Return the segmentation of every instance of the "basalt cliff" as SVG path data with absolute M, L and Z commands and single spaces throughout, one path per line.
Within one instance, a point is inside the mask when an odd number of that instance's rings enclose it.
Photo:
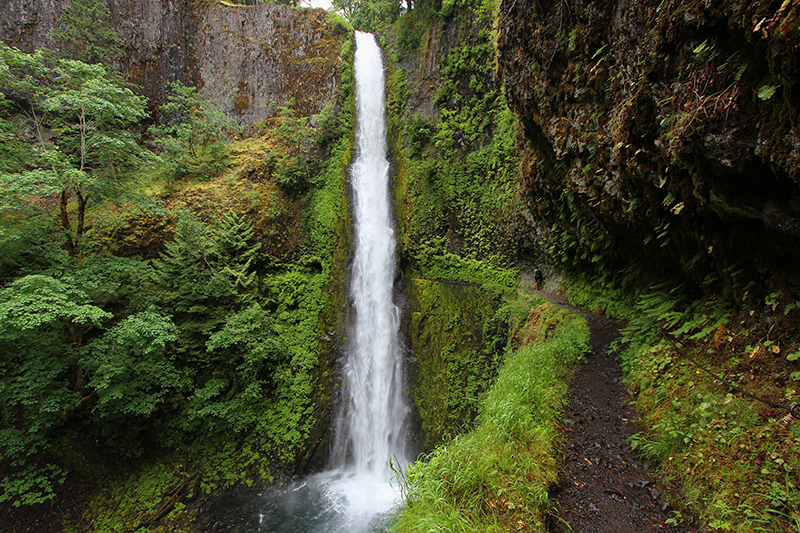
M 301 10 L 275 5 L 235 6 L 209 2 L 112 0 L 108 3 L 112 26 L 122 38 L 124 51 L 118 65 L 127 80 L 139 86 L 155 107 L 165 102 L 170 82 L 177 80 L 198 87 L 202 96 L 241 124 L 254 124 L 275 114 L 275 107 L 294 98 L 294 109 L 304 117 L 318 112 L 335 98 L 337 83 L 337 60 L 343 35 L 332 25 L 326 23 L 327 13 L 322 10 Z M 58 0 L 11 0 L 3 4 L 0 40 L 26 51 L 39 47 L 59 49 L 64 46 L 53 39 L 52 33 L 67 2 Z

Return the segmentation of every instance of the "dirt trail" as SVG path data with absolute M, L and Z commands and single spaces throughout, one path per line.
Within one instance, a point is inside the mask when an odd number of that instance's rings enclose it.
M 609 345 L 620 335 L 616 323 L 612 320 L 570 306 L 561 298 L 553 293 L 541 291 L 552 302 L 582 315 L 588 320 L 591 332 L 592 350 L 570 384 L 569 401 L 561 421 L 564 433 L 562 448 L 564 465 L 560 482 L 550 494 L 560 511 L 548 521 L 550 533 L 642 533 L 653 531 L 676 533 L 691 533 L 691 529 L 664 523 L 671 516 L 669 505 L 662 500 L 660 491 L 648 470 L 648 465 L 631 450 L 628 438 L 641 429 L 635 422 L 635 411 L 629 404 L 630 398 L 622 383 L 622 372 L 619 363 L 609 351 Z

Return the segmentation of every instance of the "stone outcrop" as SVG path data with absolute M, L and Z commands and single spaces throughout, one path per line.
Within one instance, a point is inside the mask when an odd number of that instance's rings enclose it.
M 756 294 L 754 287 L 800 297 L 800 137 L 800 2 L 792 0 L 557 0 L 503 0 L 500 17 L 499 65 L 509 103 L 522 120 L 527 149 L 522 185 L 531 216 L 531 230 L 546 237 L 565 263 L 580 271 L 652 281 L 679 274 L 695 289 L 709 294 L 722 293 L 737 300 Z
M 169 81 L 181 80 L 184 84 L 197 86 L 202 96 L 241 124 L 254 124 L 275 114 L 276 107 L 294 98 L 294 109 L 303 116 L 319 112 L 325 105 L 334 101 L 338 80 L 338 57 L 346 33 L 327 23 L 327 12 L 317 9 L 294 9 L 287 6 L 236 6 L 185 0 L 108 0 L 112 25 L 123 39 L 124 53 L 119 66 L 126 78 L 140 87 L 156 106 L 166 101 Z M 40 47 L 58 49 L 60 44 L 51 37 L 67 0 L 7 0 L 1 7 L 0 39 L 25 51 Z

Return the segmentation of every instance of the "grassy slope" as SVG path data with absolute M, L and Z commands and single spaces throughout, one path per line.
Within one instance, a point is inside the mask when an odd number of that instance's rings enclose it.
M 515 530 L 521 527 L 535 531 L 543 531 L 543 517 L 549 506 L 547 491 L 556 478 L 558 418 L 567 388 L 566 380 L 588 347 L 589 333 L 585 320 L 522 292 L 506 309 L 512 325 L 512 335 L 502 368 L 494 384 L 480 402 L 477 426 L 471 431 L 456 438 L 448 445 L 437 448 L 426 461 L 415 464 L 407 474 L 405 488 L 406 506 L 401 513 L 396 527 L 397 531 L 492 531 Z

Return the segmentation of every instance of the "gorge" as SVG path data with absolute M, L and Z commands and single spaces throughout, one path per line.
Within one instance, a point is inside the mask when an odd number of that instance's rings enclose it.
M 351 276 L 352 324 L 343 371 L 342 397 L 334 425 L 335 431 L 330 470 L 306 478 L 288 487 L 279 487 L 264 497 L 252 495 L 226 503 L 221 518 L 213 520 L 212 532 L 239 526 L 238 531 L 299 532 L 372 532 L 400 505 L 397 473 L 402 473 L 410 462 L 409 408 L 404 394 L 407 386 L 399 334 L 400 309 L 394 304 L 395 246 L 389 201 L 389 162 L 387 158 L 383 65 L 379 49 L 372 34 L 356 32 L 354 63 L 356 87 L 356 156 L 350 171 L 353 187 L 355 249 Z
M 384 257 L 381 312 L 353 310 L 357 297 L 361 207 L 355 170 L 361 162 L 356 34 L 348 21 L 321 10 L 197 1 L 103 2 L 121 50 L 105 63 L 131 83 L 136 120 L 93 114 L 84 135 L 63 94 L 87 90 L 69 62 L 26 54 L 42 47 L 77 55 L 80 47 L 53 37 L 68 24 L 67 0 L 9 0 L 1 5 L 0 40 L 8 46 L 0 55 L 3 209 L 0 305 L 2 376 L 0 521 L 23 530 L 201 530 L 212 501 L 234 492 L 262 492 L 344 464 L 365 471 L 384 466 L 387 453 L 406 464 L 424 448 L 433 467 L 420 466 L 407 486 L 409 517 L 424 500 L 414 486 L 441 465 L 448 484 L 470 456 L 446 464 L 448 454 L 490 430 L 487 457 L 503 431 L 486 429 L 498 383 L 526 383 L 503 374 L 529 342 L 547 347 L 573 320 L 521 295 L 533 266 L 545 268 L 545 289 L 624 322 L 625 349 L 618 354 L 645 430 L 631 441 L 653 461 L 678 513 L 698 516 L 708 531 L 784 530 L 797 526 L 800 460 L 796 422 L 779 410 L 750 403 L 698 373 L 658 333 L 674 335 L 688 353 L 735 383 L 789 407 L 797 401 L 799 337 L 797 83 L 800 6 L 795 0 L 599 0 L 435 1 L 404 4 L 379 16 L 369 1 L 350 15 L 358 28 L 374 31 L 384 59 L 386 132 L 388 157 L 376 162 L 386 173 L 396 249 Z M 558 466 L 557 435 L 548 445 L 523 444 L 538 466 L 519 467 L 530 490 L 502 471 L 510 454 L 499 456 L 486 474 L 485 502 L 453 510 L 454 523 L 543 531 L 548 485 Z M 354 425 L 334 413 L 359 409 L 351 385 L 366 376 L 396 378 L 406 374 L 410 389 L 388 384 L 396 414 L 360 418 L 382 446 L 406 431 L 377 424 L 401 420 L 419 439 L 363 453 Z M 355 327 L 364 316 L 387 321 L 369 330 L 399 330 L 403 345 L 370 352 L 404 352 L 405 363 L 380 373 L 340 364 L 361 340 Z M 561 426 L 546 413 L 535 430 L 546 436 Z M 116 88 L 115 77 L 86 68 L 83 73 Z M 555 384 L 545 395 L 556 410 L 563 400 Z

